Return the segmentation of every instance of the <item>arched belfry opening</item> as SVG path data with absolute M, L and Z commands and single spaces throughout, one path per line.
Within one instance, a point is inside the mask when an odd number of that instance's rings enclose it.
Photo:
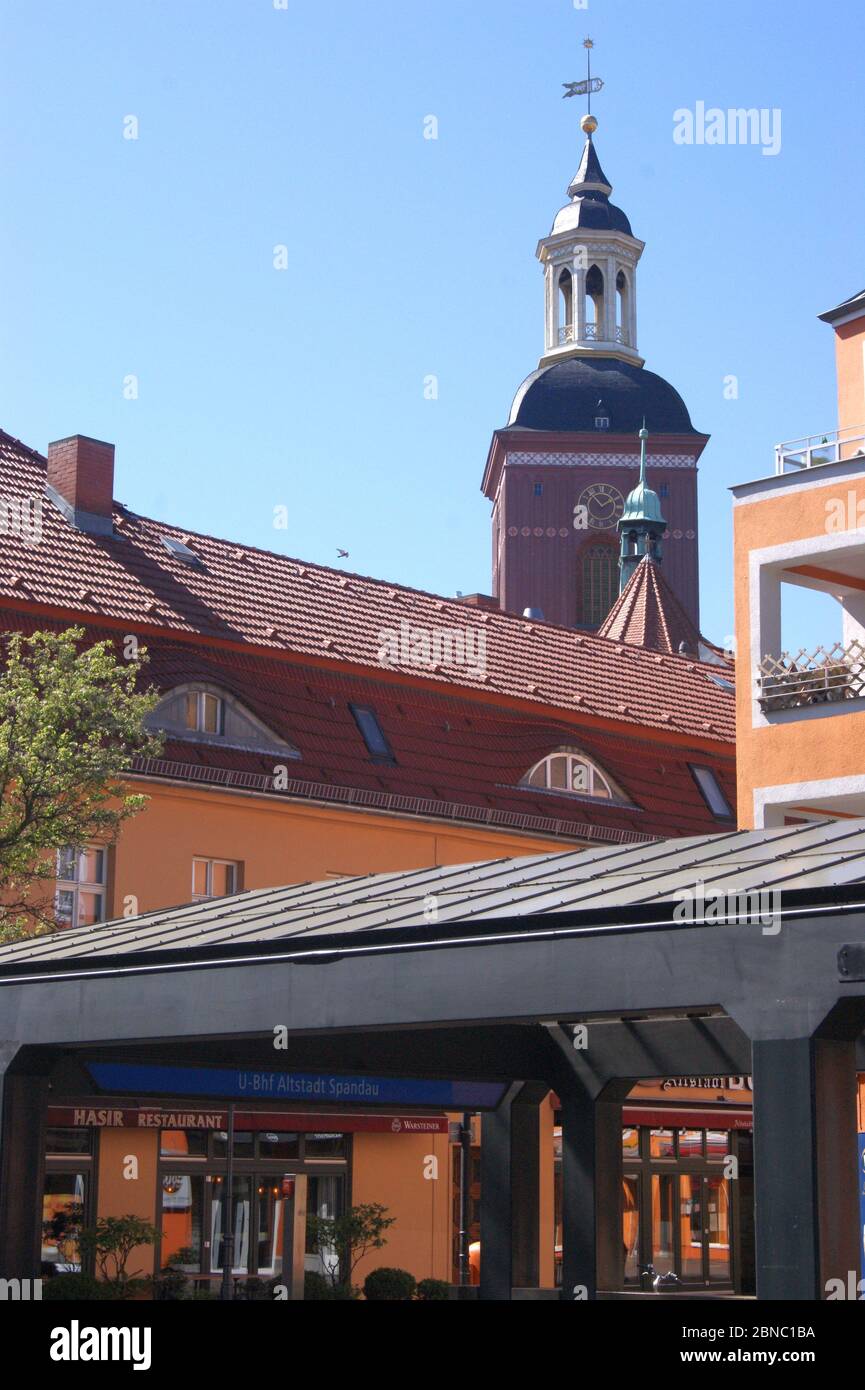
M 561 272 L 558 279 L 559 305 L 559 342 L 572 342 L 574 338 L 575 317 L 574 312 L 574 286 L 573 277 L 569 268 L 564 268 Z
M 604 277 L 598 266 L 594 263 L 587 272 L 585 282 L 585 312 L 586 336 L 598 338 L 603 337 L 604 311 Z
M 616 278 L 616 315 L 617 341 L 629 344 L 630 294 L 628 280 L 623 270 L 619 269 Z

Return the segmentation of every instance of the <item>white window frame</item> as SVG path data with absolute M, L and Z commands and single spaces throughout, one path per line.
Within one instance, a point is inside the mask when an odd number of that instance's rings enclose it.
M 58 849 L 55 854 L 54 903 L 55 917 L 58 913 L 58 899 L 61 892 L 71 894 L 72 898 L 71 920 L 63 929 L 72 929 L 79 926 L 79 901 L 82 892 L 98 898 L 100 905 L 100 911 L 96 920 L 103 923 L 106 919 L 107 901 L 108 856 L 107 847 L 99 844 L 86 844 L 82 846 L 64 846 Z M 80 877 L 81 856 L 88 851 L 102 855 L 101 864 L 102 875 L 100 880 L 91 882 Z M 74 856 L 74 877 L 70 879 L 61 877 L 61 856 L 70 851 Z
M 537 791 L 548 791 L 558 795 L 588 797 L 600 800 L 622 800 L 621 796 L 609 778 L 594 761 L 578 751 L 567 749 L 553 751 L 537 762 L 523 778 L 521 785 Z M 566 781 L 568 785 L 564 787 L 553 786 L 551 782 L 551 770 L 552 760 L 564 757 L 567 761 Z M 583 788 L 574 788 L 573 783 L 576 765 L 587 769 L 587 786 Z M 543 768 L 545 773 L 545 784 L 542 788 L 530 780 Z
M 193 856 L 192 867 L 192 885 L 191 902 L 204 902 L 216 900 L 223 896 L 231 896 L 239 891 L 240 865 L 238 861 L 200 856 Z M 215 894 L 211 891 L 214 865 L 229 868 L 233 871 L 233 885 L 229 894 Z M 195 892 L 195 871 L 198 864 L 206 865 L 206 882 L 208 891 L 203 894 Z
M 211 691 L 198 689 L 186 691 L 186 709 L 190 699 L 194 696 L 196 703 L 196 722 L 194 726 L 186 725 L 187 731 L 207 734 L 211 737 L 223 737 L 225 725 L 225 701 L 221 696 Z M 205 719 L 206 703 L 208 699 L 214 701 L 217 707 L 218 717 L 216 730 L 207 730 Z

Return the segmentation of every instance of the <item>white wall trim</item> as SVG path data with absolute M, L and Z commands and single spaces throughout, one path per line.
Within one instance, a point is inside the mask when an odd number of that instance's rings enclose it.
M 823 801 L 828 798 L 852 795 L 865 795 L 865 774 L 756 788 L 753 793 L 754 829 L 767 829 L 767 811 L 770 816 L 769 824 L 771 825 L 771 813 L 773 809 L 803 802 Z

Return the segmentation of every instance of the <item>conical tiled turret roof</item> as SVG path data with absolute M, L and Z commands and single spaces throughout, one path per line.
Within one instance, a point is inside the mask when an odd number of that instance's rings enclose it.
M 686 612 L 664 576 L 661 567 L 647 554 L 641 560 L 598 632 L 600 636 L 670 654 L 679 654 L 681 650 L 697 658 L 704 643 L 697 628 Z

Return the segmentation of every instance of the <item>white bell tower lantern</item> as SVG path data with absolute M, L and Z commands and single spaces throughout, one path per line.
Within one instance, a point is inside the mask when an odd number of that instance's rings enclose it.
M 589 355 L 617 358 L 641 367 L 644 360 L 637 351 L 636 268 L 645 244 L 633 235 L 627 215 L 608 201 L 612 188 L 602 169 L 591 138 L 599 123 L 590 113 L 582 118 L 581 126 L 587 137 L 579 169 L 568 189 L 570 201 L 557 213 L 550 235 L 539 242 L 537 252 L 545 276 L 545 351 L 539 366 L 543 367 L 568 357 Z

